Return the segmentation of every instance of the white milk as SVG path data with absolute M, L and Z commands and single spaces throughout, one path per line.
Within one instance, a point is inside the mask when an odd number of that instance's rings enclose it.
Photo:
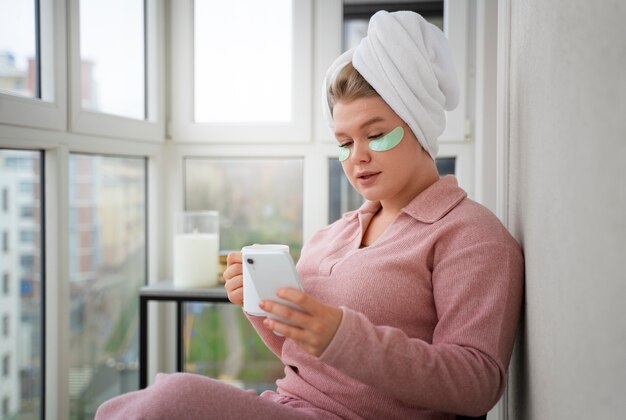
M 214 234 L 193 233 L 189 234 L 176 234 L 174 240 L 174 285 L 178 287 L 190 288 L 197 287 L 209 287 L 218 285 L 218 272 L 219 234 Z

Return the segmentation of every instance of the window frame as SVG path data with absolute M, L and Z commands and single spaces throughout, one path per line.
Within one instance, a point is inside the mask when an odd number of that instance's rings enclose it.
M 162 155 L 164 151 L 160 144 L 110 137 L 105 138 L 60 131 L 34 129 L 0 124 L 0 148 L 40 151 L 43 157 L 42 181 L 42 248 L 43 268 L 42 275 L 45 280 L 45 304 L 42 308 L 44 315 L 42 329 L 45 336 L 42 358 L 45 369 L 42 373 L 42 381 L 45 393 L 42 397 L 43 418 L 69 419 L 69 353 L 67 349 L 69 341 L 69 276 L 69 178 L 68 169 L 70 153 L 89 153 L 110 156 L 112 150 L 118 155 L 147 158 L 147 236 L 147 278 L 149 284 L 163 278 L 159 261 L 164 257 L 159 248 L 164 236 L 159 232 L 164 222 L 162 214 L 163 191 L 160 187 L 165 181 Z M 157 347 L 163 338 L 160 331 L 154 331 L 150 338 L 151 345 Z M 157 315 L 151 311 L 151 317 Z
M 312 0 L 292 0 L 294 40 L 293 38 L 292 121 L 285 123 L 198 123 L 194 121 L 194 29 L 193 0 L 180 0 L 170 9 L 171 23 L 171 74 L 169 91 L 171 100 L 171 112 L 168 131 L 174 141 L 189 143 L 232 143 L 239 142 L 252 143 L 275 142 L 291 143 L 298 142 L 312 142 L 311 126 L 311 91 L 307 89 L 295 89 L 299 86 L 311 86 L 311 78 Z
M 165 132 L 165 122 L 164 89 L 159 89 L 164 83 L 164 24 L 163 1 L 152 1 L 144 0 L 145 44 L 145 71 L 146 119 L 142 120 L 83 109 L 81 102 L 81 89 L 80 24 L 80 0 L 68 0 L 69 31 L 70 35 L 68 55 L 70 68 L 69 74 L 74 76 L 69 79 L 70 100 L 69 115 L 69 130 L 76 133 L 82 134 L 106 136 L 139 140 L 158 143 L 164 142 Z
M 439 138 L 440 145 L 447 143 L 463 143 L 470 139 L 469 123 L 467 104 L 468 72 L 468 46 L 469 38 L 468 34 L 469 24 L 469 2 L 465 1 L 459 2 L 454 2 L 453 8 L 450 0 L 444 0 L 444 32 L 448 39 L 456 69 L 459 85 L 459 104 L 453 111 L 446 111 L 446 128 Z
M 66 42 L 64 4 L 64 0 L 39 0 L 39 50 L 41 90 L 41 98 L 29 98 L 0 92 L 0 124 L 6 124 L 54 130 L 64 130 L 66 126 L 67 115 L 66 78 Z

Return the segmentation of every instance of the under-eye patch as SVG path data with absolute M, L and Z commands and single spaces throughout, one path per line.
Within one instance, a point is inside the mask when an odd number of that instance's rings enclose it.
M 402 127 L 398 126 L 390 132 L 383 136 L 377 139 L 369 141 L 369 146 L 370 150 L 375 151 L 387 151 L 393 148 L 398 145 L 401 141 L 403 137 L 404 131 Z
M 369 141 L 369 149 L 378 152 L 387 151 L 393 148 L 399 144 L 403 138 L 404 132 L 403 127 L 399 126 L 383 136 Z M 343 146 L 339 144 L 339 154 L 338 158 L 340 162 L 345 161 L 350 155 L 350 145 Z
M 346 146 L 339 146 L 339 154 L 338 158 L 340 162 L 342 162 L 346 160 L 349 157 L 350 153 L 350 149 Z

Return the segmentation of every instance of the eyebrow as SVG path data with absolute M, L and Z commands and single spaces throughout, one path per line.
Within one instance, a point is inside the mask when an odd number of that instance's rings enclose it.
M 359 129 L 363 129 L 363 128 L 378 122 L 384 121 L 383 117 L 375 116 L 366 121 L 359 126 Z M 345 136 L 346 134 L 342 132 L 336 132 L 335 135 L 336 137 Z

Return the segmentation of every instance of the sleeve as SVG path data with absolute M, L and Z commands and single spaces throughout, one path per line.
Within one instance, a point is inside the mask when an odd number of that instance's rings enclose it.
M 265 316 L 256 316 L 248 314 L 244 310 L 244 313 L 258 334 L 266 345 L 277 357 L 281 358 L 283 343 L 284 345 L 285 338 L 277 335 L 267 328 L 263 323 Z
M 356 379 L 376 388 L 405 403 L 441 411 L 472 416 L 484 415 L 497 401 L 506 384 L 506 371 L 511 354 L 520 313 L 523 293 L 523 260 L 519 248 L 501 243 L 483 243 L 466 247 L 445 257 L 434 266 L 432 275 L 433 293 L 438 319 L 434 332 L 432 343 L 409 337 L 399 328 L 374 325 L 362 314 L 343 307 L 344 315 L 335 337 L 319 359 Z

